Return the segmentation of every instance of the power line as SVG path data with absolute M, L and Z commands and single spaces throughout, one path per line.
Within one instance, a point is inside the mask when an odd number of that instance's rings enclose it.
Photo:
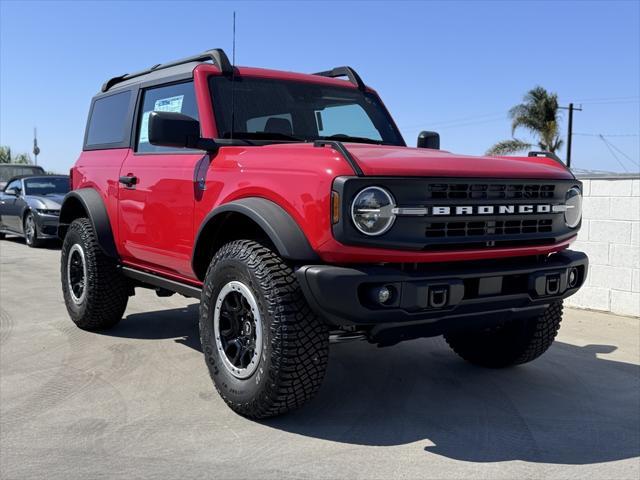
M 505 111 L 496 112 L 477 115 L 448 120 L 447 121 L 425 122 L 431 127 L 438 127 L 443 126 L 447 128 L 450 126 L 457 126 L 458 124 L 462 124 L 466 125 L 470 121 L 478 119 L 487 119 L 491 117 L 495 117 L 499 116 L 501 118 L 497 118 L 494 120 L 505 118 Z M 411 128 L 421 127 L 425 125 L 425 123 L 418 125 L 404 125 L 401 127 L 406 129 Z M 476 122 L 471 122 L 472 125 Z M 482 120 L 483 122 L 486 120 Z
M 583 133 L 573 133 L 574 137 L 576 135 L 583 136 L 600 137 L 602 136 L 607 137 L 636 137 L 640 136 L 640 134 L 605 134 Z
M 604 137 L 604 136 L 600 135 L 600 138 L 603 142 L 614 158 L 624 170 L 627 174 L 628 173 L 628 169 L 626 167 L 620 160 L 611 147 L 608 142 Z
M 640 96 L 636 95 L 631 96 L 611 97 L 590 98 L 574 100 L 574 102 L 578 103 L 583 102 L 589 102 L 608 101 L 631 100 L 640 99 Z
M 610 141 L 608 141 L 608 142 L 612 148 L 613 148 L 626 158 L 629 161 L 637 166 L 640 166 L 640 164 L 634 160 L 628 155 Z
M 594 105 L 601 105 L 622 104 L 628 104 L 639 103 L 640 99 L 636 99 L 634 100 L 622 100 L 600 101 L 580 102 L 581 104 Z

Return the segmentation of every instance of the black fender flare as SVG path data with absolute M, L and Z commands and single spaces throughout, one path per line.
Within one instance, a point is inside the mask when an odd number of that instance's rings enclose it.
M 109 217 L 103 200 L 99 193 L 93 188 L 80 188 L 82 189 L 73 190 L 66 194 L 63 200 L 60 213 L 60 217 L 58 229 L 58 236 L 62 241 L 72 221 L 83 216 L 87 216 L 92 223 L 97 239 L 98 243 L 105 254 L 115 259 L 119 258 L 117 251 Z
M 197 258 L 196 252 L 202 247 L 201 243 L 203 234 L 212 223 L 225 217 L 225 214 L 232 213 L 244 215 L 257 224 L 265 233 L 276 249 L 280 256 L 289 260 L 300 262 L 318 262 L 319 258 L 309 243 L 301 228 L 291 216 L 281 207 L 272 201 L 258 197 L 246 197 L 218 206 L 208 214 L 200 226 L 195 239 L 192 259 L 194 272 L 198 271 L 195 262 Z

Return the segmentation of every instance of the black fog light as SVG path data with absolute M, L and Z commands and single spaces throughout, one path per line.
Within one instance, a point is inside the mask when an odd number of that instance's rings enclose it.
M 578 270 L 576 267 L 571 267 L 569 270 L 567 284 L 568 288 L 574 288 L 577 286 L 579 277 Z

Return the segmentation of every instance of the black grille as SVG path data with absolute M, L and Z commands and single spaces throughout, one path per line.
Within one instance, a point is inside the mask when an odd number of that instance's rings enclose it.
M 552 199 L 554 196 L 555 188 L 555 184 L 517 184 L 471 183 L 435 183 L 428 185 L 427 191 L 430 199 Z
M 486 236 L 490 235 L 494 238 L 501 235 L 513 235 L 535 233 L 545 233 L 552 232 L 552 219 L 533 219 L 531 220 L 477 221 L 456 221 L 427 223 L 425 233 L 427 238 L 446 238 L 457 237 Z

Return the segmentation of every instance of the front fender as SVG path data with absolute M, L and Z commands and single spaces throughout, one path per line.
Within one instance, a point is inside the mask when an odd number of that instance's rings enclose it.
M 310 245 L 305 235 L 300 227 L 295 221 L 282 207 L 267 199 L 256 197 L 249 197 L 236 200 L 219 206 L 209 213 L 200 226 L 194 244 L 194 254 L 192 258 L 196 260 L 197 254 L 206 238 L 210 238 L 211 229 L 216 227 L 217 220 L 225 218 L 225 214 L 232 213 L 240 214 L 247 217 L 260 227 L 273 244 L 281 257 L 294 261 L 311 262 L 319 262 L 319 257 Z

